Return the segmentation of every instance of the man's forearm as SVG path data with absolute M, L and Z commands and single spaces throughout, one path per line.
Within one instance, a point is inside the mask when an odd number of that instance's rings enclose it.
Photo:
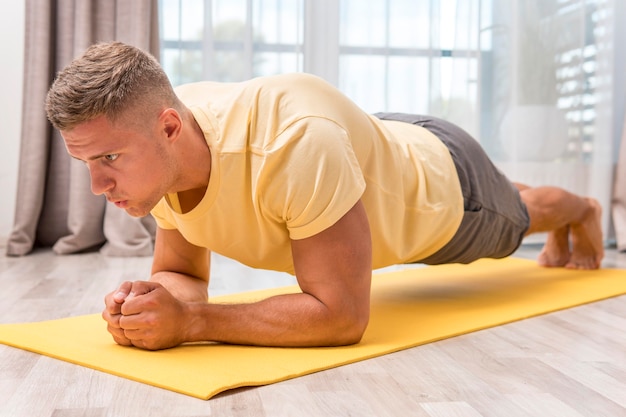
M 368 316 L 347 305 L 338 310 L 333 311 L 316 298 L 306 293 L 275 296 L 252 304 L 217 304 L 191 305 L 188 318 L 193 321 L 189 327 L 190 331 L 186 338 L 188 342 L 201 341 L 213 341 L 236 344 L 271 346 L 335 346 L 353 344 L 359 342 L 368 323 Z
M 176 298 L 181 301 L 188 302 L 199 302 L 206 303 L 208 300 L 208 282 L 202 279 L 179 273 L 168 271 L 160 271 L 151 276 L 150 281 L 160 283 L 164 287 Z

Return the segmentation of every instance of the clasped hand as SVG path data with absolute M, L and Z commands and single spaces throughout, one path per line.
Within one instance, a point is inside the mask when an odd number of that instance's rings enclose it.
M 107 329 L 111 334 L 115 342 L 124 346 L 133 346 L 150 350 L 157 350 L 177 346 L 185 341 L 185 328 L 187 307 L 185 303 L 177 299 L 159 283 L 146 281 L 123 282 L 116 290 L 106 295 L 105 300 L 105 308 L 102 314 L 103 319 L 107 322 Z

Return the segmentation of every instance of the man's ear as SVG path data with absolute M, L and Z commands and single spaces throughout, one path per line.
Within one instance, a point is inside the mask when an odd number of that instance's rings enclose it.
M 160 126 L 163 132 L 166 136 L 171 142 L 175 142 L 179 137 L 181 133 L 182 129 L 182 119 L 179 113 L 175 109 L 171 108 L 167 108 L 161 112 L 159 118 Z

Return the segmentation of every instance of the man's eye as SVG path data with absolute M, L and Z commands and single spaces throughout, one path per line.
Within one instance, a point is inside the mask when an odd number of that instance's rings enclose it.
M 108 161 L 114 161 L 118 158 L 119 154 L 109 154 L 104 156 L 104 158 Z

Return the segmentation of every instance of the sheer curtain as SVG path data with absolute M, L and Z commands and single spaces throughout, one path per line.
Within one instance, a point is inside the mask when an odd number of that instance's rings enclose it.
M 303 71 L 319 75 L 338 87 L 368 111 L 434 112 L 463 124 L 473 132 L 477 132 L 478 64 L 478 33 L 480 0 L 449 1 L 421 0 L 160 0 L 163 18 L 161 22 L 163 64 L 174 85 L 204 79 L 220 81 L 238 81 L 257 76 L 298 71 Z
M 622 252 L 626 252 L 626 123 L 624 123 L 621 141 L 621 146 L 614 187 L 613 202 L 613 208 L 612 213 L 615 226 L 616 241 L 618 250 Z
M 481 138 L 498 164 L 512 179 L 532 185 L 549 184 L 560 186 L 574 192 L 597 198 L 604 207 L 603 228 L 609 237 L 611 193 L 623 112 L 618 109 L 621 93 L 615 88 L 624 77 L 623 66 L 618 65 L 616 26 L 624 23 L 622 11 L 613 0 L 510 0 L 493 2 L 491 26 L 481 26 L 481 38 L 492 45 L 482 64 L 482 110 Z
M 609 235 L 613 179 L 621 133 L 624 93 L 616 86 L 623 85 L 624 67 L 616 47 L 617 29 L 626 23 L 620 0 L 194 0 L 161 0 L 162 14 L 162 53 L 164 66 L 175 84 L 202 79 L 233 81 L 283 72 L 302 71 L 317 74 L 334 84 L 368 112 L 389 111 L 429 114 L 453 121 L 471 133 L 487 151 L 493 160 L 511 179 L 531 185 L 552 184 L 599 199 L 604 207 L 604 230 Z
M 478 74 L 480 58 L 478 39 L 478 27 L 480 20 L 480 2 L 476 0 L 465 0 L 456 2 L 428 0 L 401 1 L 395 0 L 341 0 L 340 5 L 340 46 L 338 86 L 369 112 L 392 111 L 427 114 L 445 118 L 462 126 L 474 135 L 478 132 Z
M 25 255 L 38 245 L 51 246 L 57 254 L 73 253 L 100 247 L 103 254 L 120 256 L 151 255 L 154 222 L 151 218 L 135 219 L 108 203 L 103 196 L 91 195 L 89 173 L 82 163 L 72 160 L 67 154 L 61 137 L 51 127 L 46 118 L 44 107 L 46 93 L 56 73 L 91 44 L 99 41 L 120 40 L 153 52 L 158 55 L 158 25 L 156 0 L 125 1 L 121 0 L 28 0 L 26 4 L 25 65 L 22 132 L 15 220 L 7 247 L 7 255 Z

